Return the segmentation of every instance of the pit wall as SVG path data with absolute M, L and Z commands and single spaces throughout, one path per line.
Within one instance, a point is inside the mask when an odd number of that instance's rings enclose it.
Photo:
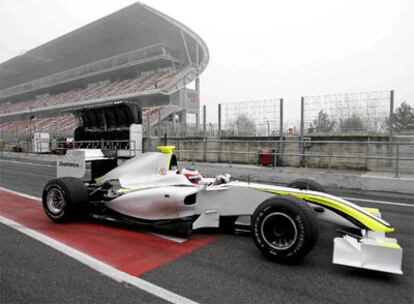
M 258 160 L 258 151 L 262 148 L 271 148 L 281 154 L 277 156 L 277 166 L 321 168 L 344 169 L 383 172 L 396 172 L 396 167 L 398 162 L 398 172 L 403 173 L 414 173 L 414 136 L 396 136 L 392 141 L 404 144 L 410 143 L 412 145 L 400 145 L 398 149 L 396 145 L 389 145 L 389 138 L 385 136 L 314 136 L 305 138 L 304 151 L 305 157 L 300 157 L 301 151 L 300 138 L 295 136 L 285 136 L 281 145 L 278 137 L 227 137 L 220 140 L 216 138 L 203 139 L 199 137 L 167 138 L 167 144 L 176 146 L 178 156 L 180 160 L 187 161 L 222 163 L 257 164 Z M 157 151 L 156 146 L 165 144 L 165 138 L 152 137 L 144 139 L 144 151 Z M 380 159 L 385 158 L 397 158 L 397 154 L 401 158 L 411 158 L 410 160 Z M 326 155 L 324 157 L 317 155 Z

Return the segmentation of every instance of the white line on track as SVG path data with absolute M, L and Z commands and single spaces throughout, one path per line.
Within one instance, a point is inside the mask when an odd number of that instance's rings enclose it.
M 19 192 L 5 188 L 0 186 L 0 190 L 3 191 L 5 191 L 19 196 L 34 200 L 39 201 L 41 201 L 41 198 L 33 196 Z
M 55 164 L 39 163 L 27 161 L 24 161 L 16 159 L 0 159 L 0 162 L 5 162 L 21 164 L 33 166 L 50 167 L 56 167 L 56 165 Z
M 367 199 L 358 198 L 348 197 L 343 197 L 343 199 L 353 201 L 360 202 L 364 202 L 378 204 L 382 204 L 399 206 L 414 207 L 414 203 L 412 204 L 404 203 L 400 203 L 387 201 L 383 201 Z
M 171 303 L 196 304 L 198 303 L 189 299 L 149 282 L 116 269 L 111 266 L 73 248 L 18 223 L 2 216 L 0 216 L 0 222 L 44 244 L 57 250 L 97 271 L 113 279 L 118 282 L 125 282 L 155 296 L 165 300 Z

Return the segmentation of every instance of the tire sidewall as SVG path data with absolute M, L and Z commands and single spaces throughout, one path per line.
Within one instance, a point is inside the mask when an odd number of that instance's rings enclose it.
M 252 236 L 256 245 L 265 256 L 273 260 L 280 261 L 294 261 L 298 260 L 307 254 L 314 244 L 311 228 L 311 222 L 307 217 L 306 213 L 292 202 L 284 199 L 273 198 L 263 203 L 257 208 L 252 217 Z M 296 227 L 297 231 L 297 236 L 295 241 L 289 248 L 283 249 L 276 249 L 269 245 L 262 234 L 262 227 L 264 219 L 273 212 L 283 213 L 291 219 Z

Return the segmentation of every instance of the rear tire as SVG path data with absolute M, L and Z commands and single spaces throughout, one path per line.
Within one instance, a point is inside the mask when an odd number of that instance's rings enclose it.
M 48 217 L 57 223 L 66 222 L 78 214 L 81 208 L 80 207 L 88 202 L 88 190 L 80 179 L 69 177 L 64 177 L 62 178 L 50 180 L 45 186 L 43 191 L 42 200 L 43 209 Z
M 316 191 L 320 192 L 327 193 L 326 189 L 320 184 L 317 182 L 313 180 L 309 179 L 297 179 L 287 185 L 288 187 L 297 189 L 306 190 Z
M 273 197 L 265 201 L 257 207 L 252 217 L 252 236 L 257 247 L 266 257 L 274 261 L 281 262 L 296 262 L 300 260 L 310 252 L 316 243 L 319 235 L 319 225 L 316 215 L 310 206 L 303 200 L 295 197 L 286 195 L 282 196 Z

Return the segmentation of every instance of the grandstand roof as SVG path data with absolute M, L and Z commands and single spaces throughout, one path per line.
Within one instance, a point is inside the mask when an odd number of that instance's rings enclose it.
M 192 63 L 199 66 L 199 74 L 204 69 L 208 62 L 208 49 L 200 37 L 183 24 L 144 4 L 138 2 L 111 14 L 87 25 L 46 43 L 0 64 L 0 90 L 23 84 L 34 80 L 93 62 L 157 44 L 161 44 L 176 50 L 178 54 L 186 64 Z

